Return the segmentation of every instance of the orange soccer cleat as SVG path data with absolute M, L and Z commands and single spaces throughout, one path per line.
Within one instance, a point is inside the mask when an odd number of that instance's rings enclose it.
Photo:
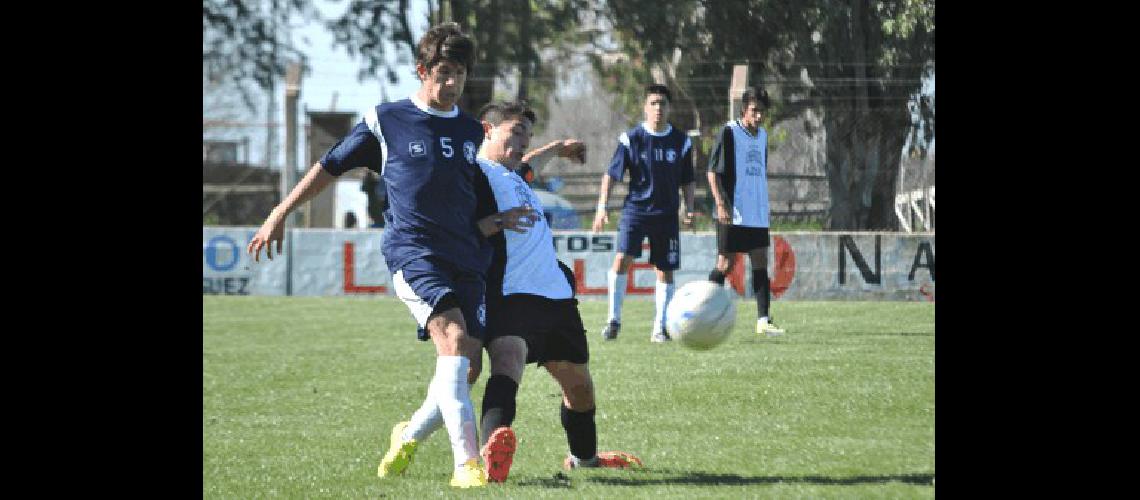
M 502 482 L 506 480 L 513 461 L 513 455 L 517 446 L 516 436 L 509 427 L 498 427 L 488 438 L 480 453 L 486 467 L 487 482 Z
M 643 467 L 642 461 L 637 457 L 629 453 L 618 451 L 607 451 L 603 452 L 597 452 L 596 457 L 590 460 L 579 460 L 572 455 L 568 455 L 563 465 L 566 470 L 570 470 L 578 467 L 591 468 L 599 467 L 616 468 L 638 468 Z

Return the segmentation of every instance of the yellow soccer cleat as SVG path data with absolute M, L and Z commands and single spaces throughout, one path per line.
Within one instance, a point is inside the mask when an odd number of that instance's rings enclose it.
M 759 335 L 765 335 L 768 337 L 775 337 L 783 335 L 785 330 L 763 319 L 757 321 L 756 332 Z
M 477 458 L 471 458 L 455 470 L 453 477 L 450 482 L 450 486 L 460 488 L 481 487 L 486 486 L 487 482 L 485 473 L 483 467 Z
M 409 422 L 398 422 L 393 428 L 390 440 L 390 447 L 381 462 L 378 468 L 378 477 L 384 477 L 395 475 L 402 474 L 412 461 L 418 442 L 414 439 L 403 442 L 402 435 Z

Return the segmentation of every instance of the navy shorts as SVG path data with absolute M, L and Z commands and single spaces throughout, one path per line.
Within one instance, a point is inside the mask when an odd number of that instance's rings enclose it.
M 649 238 L 650 252 L 649 261 L 660 271 L 672 271 L 680 268 L 679 225 L 677 214 L 669 214 L 659 217 L 632 217 L 627 214 L 623 213 L 619 226 L 618 243 L 619 251 L 634 258 L 640 257 L 642 252 L 641 246 L 645 238 Z
M 456 306 L 460 308 L 465 322 L 467 335 L 480 340 L 484 339 L 485 319 L 484 295 L 486 286 L 484 278 L 479 274 L 464 270 L 448 262 L 432 257 L 413 259 L 393 275 L 393 284 L 396 294 L 408 307 L 418 326 L 417 336 L 421 341 L 431 338 L 426 331 L 426 323 L 431 316 Z

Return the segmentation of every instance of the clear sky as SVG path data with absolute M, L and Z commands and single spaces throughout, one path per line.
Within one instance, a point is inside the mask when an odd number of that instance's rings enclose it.
M 359 60 L 351 57 L 343 47 L 332 49 L 333 37 L 319 22 L 314 22 L 294 32 L 294 39 L 300 49 L 308 55 L 312 71 L 302 80 L 301 108 L 317 111 L 332 111 L 333 95 L 337 93 L 335 111 L 352 111 L 360 113 L 381 102 L 381 86 L 385 87 L 388 98 L 395 100 L 408 96 L 418 88 L 418 83 L 413 75 L 414 68 L 409 64 L 394 68 L 401 81 L 395 85 L 388 84 L 384 77 L 359 82 L 356 75 L 362 66 Z M 411 1 L 411 20 L 414 39 L 418 39 L 428 28 L 426 18 L 427 1 Z M 325 21 L 339 16 L 347 6 L 347 2 L 324 1 L 315 2 Z M 395 48 L 390 46 L 385 49 L 390 55 L 395 53 Z

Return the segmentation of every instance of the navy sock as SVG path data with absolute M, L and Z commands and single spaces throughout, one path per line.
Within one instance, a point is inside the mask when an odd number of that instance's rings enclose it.
M 757 318 L 764 317 L 768 317 L 771 323 L 771 318 L 769 310 L 770 296 L 770 287 L 768 275 L 766 269 L 752 270 L 752 279 L 753 277 L 752 287 L 757 303 Z
M 584 412 L 576 412 L 566 407 L 564 402 L 561 406 L 561 421 L 566 434 L 571 454 L 583 461 L 592 458 L 596 455 L 597 447 L 597 439 L 595 417 L 596 407 Z
M 502 426 L 511 426 L 516 412 L 516 399 L 518 384 L 507 375 L 492 375 L 486 384 L 481 419 L 480 447 L 485 444 L 486 440 L 495 429 Z

